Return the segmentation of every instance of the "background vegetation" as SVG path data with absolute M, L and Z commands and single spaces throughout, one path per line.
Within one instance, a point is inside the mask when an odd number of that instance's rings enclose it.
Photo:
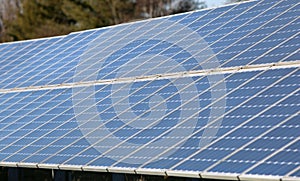
M 148 18 L 163 16 L 178 13 L 199 9 L 206 8 L 206 5 L 204 1 L 192 0 L 0 0 L 0 42 L 13 41 L 28 39 L 45 37 L 61 35 L 76 31 L 95 28 L 122 23 Z M 228 2 L 241 1 L 239 0 L 228 0 Z

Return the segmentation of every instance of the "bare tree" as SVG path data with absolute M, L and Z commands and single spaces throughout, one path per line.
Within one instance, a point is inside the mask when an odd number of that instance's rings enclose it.
M 17 16 L 18 13 L 22 13 L 22 8 L 21 1 L 19 0 L 0 0 L 0 40 L 1 42 L 4 41 L 6 34 L 6 23 L 8 22 L 12 22 L 16 20 Z
M 150 18 L 155 17 L 162 16 L 167 14 L 166 7 L 170 2 L 170 0 L 137 0 L 135 1 L 136 5 L 136 16 L 139 17 L 139 16 L 143 18 Z
M 238 2 L 247 1 L 249 0 L 227 0 L 225 4 L 229 4 Z
M 137 17 L 146 18 L 150 18 L 162 16 L 177 13 L 185 12 L 201 8 L 205 8 L 207 6 L 202 6 L 203 5 L 206 3 L 202 2 L 201 1 L 201 5 L 197 2 L 199 1 L 191 0 L 135 0 L 136 6 L 136 13 L 135 13 Z

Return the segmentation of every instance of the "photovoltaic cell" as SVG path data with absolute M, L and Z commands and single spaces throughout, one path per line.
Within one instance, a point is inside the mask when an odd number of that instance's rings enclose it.
M 264 177 L 276 179 L 299 178 L 299 128 L 299 84 L 300 80 L 299 63 L 299 3 L 295 0 L 262 0 L 235 4 L 221 7 L 87 31 L 73 33 L 65 36 L 11 43 L 0 44 L 0 165 L 23 165 L 42 168 L 60 168 L 104 171 L 117 169 L 139 173 L 145 173 L 176 175 L 205 178 L 207 173 L 211 173 L 213 177 L 237 179 L 259 179 Z

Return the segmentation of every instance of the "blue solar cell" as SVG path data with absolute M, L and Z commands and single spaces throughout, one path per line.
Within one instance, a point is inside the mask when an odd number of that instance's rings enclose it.
M 39 129 L 28 134 L 27 137 L 32 137 L 40 139 L 42 139 L 42 137 L 43 137 L 52 130 L 43 130 L 40 126 Z M 36 140 L 35 141 L 30 144 L 35 144 Z
M 296 168 L 300 165 L 299 164 L 297 165 L 291 164 L 273 163 L 264 163 L 249 172 L 246 174 L 255 174 L 262 175 L 260 174 L 269 175 L 283 175 L 287 174 L 292 170 Z
M 251 143 L 251 147 L 258 149 L 278 149 L 287 144 L 290 140 L 281 139 L 271 138 L 273 137 L 269 138 L 268 138 L 266 135 L 266 137 L 259 139 L 252 144 Z M 266 140 L 269 140 L 267 143 Z
M 47 146 L 58 138 L 58 136 L 49 134 L 49 131 L 47 131 L 44 135 L 43 133 L 43 137 L 41 137 L 31 144 L 37 146 L 41 146 L 43 148 Z M 62 130 L 59 132 L 63 132 Z
M 185 162 L 182 164 L 174 168 L 174 170 L 192 171 L 199 171 L 199 172 L 203 171 L 210 166 L 215 163 L 216 163 L 217 160 L 190 160 L 189 162 Z
M 79 146 L 71 146 L 67 148 L 58 153 L 58 154 L 63 155 L 76 155 L 85 149 L 83 146 L 77 147 Z
M 252 165 L 250 164 L 252 163 L 239 161 L 233 160 L 235 161 L 226 161 L 219 164 L 213 169 L 209 170 L 213 172 L 224 173 L 241 173 Z
M 6 153 L 11 153 L 9 154 L 14 153 L 21 149 L 23 146 L 21 145 L 15 146 L 17 145 L 10 145 L 10 146 L 4 149 L 3 148 L 1 152 Z
M 72 165 L 82 165 L 86 164 L 90 162 L 94 159 L 95 159 L 96 156 L 98 156 L 99 152 L 98 154 L 93 157 L 89 155 L 87 156 L 83 155 L 85 156 L 78 156 L 71 159 L 72 160 L 65 161 L 65 164 Z
M 62 145 L 48 145 L 48 146 L 42 149 L 33 155 L 44 154 L 48 154 L 46 155 L 51 156 L 58 152 L 65 147 Z M 40 161 L 42 161 L 41 159 Z
M 2 55 L 7 51 L 10 49 L 10 45 L 12 44 L 1 44 L 0 47 L 0 51 Z
M 271 147 L 256 146 L 252 146 L 256 144 L 253 144 L 241 150 L 227 159 L 226 161 L 222 162 L 212 169 L 209 171 L 218 172 L 229 172 L 233 173 L 240 172 L 244 172 L 244 171 L 273 153 L 278 150 Z M 265 162 L 272 162 L 276 164 L 276 162 L 280 162 L 277 164 L 284 163 L 280 165 L 285 165 L 285 163 L 290 163 L 288 164 L 297 163 L 297 159 L 295 159 L 296 154 L 297 156 L 297 152 L 296 150 L 292 150 L 293 147 L 289 147 L 284 151 L 279 154 L 276 154 L 275 156 Z M 280 137 L 288 137 L 288 135 L 281 134 L 278 128 L 272 132 L 267 136 L 271 138 L 268 142 L 272 142 L 272 136 L 276 139 Z M 242 167 L 227 167 L 226 165 L 230 164 L 233 162 L 240 162 L 241 165 L 246 164 Z M 296 118 L 293 119 L 287 122 L 295 122 Z M 267 130 L 266 131 L 271 128 L 267 126 L 266 126 L 263 127 Z M 259 166 L 256 170 L 262 169 L 263 166 Z M 289 171 L 294 167 L 288 168 L 290 169 L 284 168 Z M 265 164 L 264 162 L 262 165 L 269 165 L 270 163 Z M 281 173 L 280 175 L 287 174 L 285 173 Z M 256 132 L 253 129 L 252 133 Z M 243 137 L 243 134 L 238 135 Z M 277 172 L 272 172 L 273 175 Z M 263 143 L 267 145 L 267 142 Z M 255 137 L 254 133 L 252 136 Z M 226 171 L 223 169 L 226 168 Z M 257 127 L 253 127 L 256 128 L 257 130 Z M 249 126 L 251 125 L 246 125 Z
M 59 164 L 64 162 L 69 158 L 72 156 L 68 155 L 55 155 L 55 156 L 47 158 L 44 162 L 43 160 L 43 163 L 50 164 Z
M 285 150 L 277 154 L 271 158 L 266 161 L 267 162 L 269 161 L 274 163 L 277 162 L 285 164 L 285 163 L 294 164 L 295 166 L 299 165 L 300 158 L 299 157 L 299 153 L 300 151 L 298 150 Z
M 15 141 L 15 145 L 17 145 L 26 146 L 26 145 L 31 143 L 32 142 L 36 139 L 38 138 L 22 138 L 20 139 L 16 142 Z
M 39 154 L 34 154 L 36 155 L 31 155 L 25 159 L 24 160 L 25 163 L 40 163 L 51 155 L 47 154 L 41 154 L 43 155 Z
M 8 157 L 4 160 L 7 162 L 19 162 L 19 161 L 24 159 L 25 158 L 29 156 L 28 154 L 15 154 L 15 155 Z
M 298 168 L 295 172 L 291 174 L 291 176 L 296 177 L 298 177 L 299 179 L 300 175 L 300 168 Z
M 41 145 L 31 145 L 33 146 L 28 146 L 23 149 L 22 149 L 17 153 L 21 155 L 23 154 L 28 156 L 27 157 L 31 155 L 33 153 L 37 152 L 37 151 L 42 149 L 44 147 Z

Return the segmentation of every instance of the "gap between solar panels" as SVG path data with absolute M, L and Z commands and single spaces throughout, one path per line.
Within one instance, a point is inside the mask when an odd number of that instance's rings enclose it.
M 35 86 L 17 88 L 5 89 L 0 89 L 0 93 L 28 92 L 29 91 L 46 90 L 61 89 L 79 87 L 98 85 L 116 84 L 121 83 L 126 83 L 137 82 L 166 79 L 179 78 L 198 76 L 216 75 L 221 74 L 244 72 L 264 70 L 272 69 L 291 68 L 300 66 L 300 60 L 298 61 L 282 62 L 265 64 L 249 65 L 234 67 L 230 67 L 211 69 L 191 71 L 175 73 L 163 74 L 152 75 L 136 77 L 131 77 L 111 79 L 100 80 L 80 82 L 69 83 L 55 84 L 51 85 Z

